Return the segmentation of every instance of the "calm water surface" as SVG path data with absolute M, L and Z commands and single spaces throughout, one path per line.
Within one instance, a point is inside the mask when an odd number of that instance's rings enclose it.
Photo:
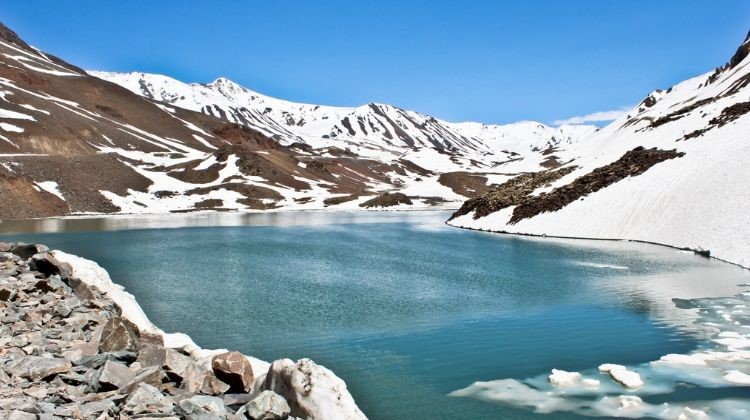
M 542 240 L 467 231 L 444 226 L 448 212 L 413 212 L 409 213 L 290 213 L 243 215 L 237 214 L 95 219 L 58 219 L 1 223 L 0 239 L 40 242 L 96 261 L 133 294 L 154 323 L 165 330 L 187 332 L 201 347 L 236 349 L 266 360 L 309 357 L 326 366 L 345 380 L 362 410 L 372 419 L 479 419 L 551 417 L 524 410 L 493 405 L 471 399 L 446 397 L 447 393 L 481 380 L 534 377 L 555 368 L 579 371 L 606 362 L 634 364 L 657 359 L 663 354 L 688 352 L 699 344 L 700 336 L 692 330 L 689 312 L 674 308 L 673 297 L 733 296 L 738 290 L 735 285 L 749 281 L 745 270 L 666 248 L 617 242 Z M 553 418 L 575 417 L 558 413 Z

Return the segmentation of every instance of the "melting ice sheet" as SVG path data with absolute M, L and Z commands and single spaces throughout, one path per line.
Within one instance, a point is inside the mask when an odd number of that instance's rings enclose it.
M 744 291 L 732 297 L 714 298 L 673 299 L 674 309 L 685 312 L 685 319 L 692 319 L 692 329 L 706 338 L 704 345 L 689 354 L 667 354 L 657 360 L 635 366 L 626 366 L 607 364 L 579 372 L 569 372 L 552 368 L 551 374 L 520 380 L 512 379 L 478 382 L 449 394 L 455 397 L 469 397 L 492 403 L 528 408 L 540 413 L 567 412 L 590 416 L 647 417 L 670 419 L 702 419 L 706 418 L 739 419 L 750 419 L 750 332 L 750 284 L 743 284 Z M 720 398 L 712 398 L 712 389 L 725 388 Z

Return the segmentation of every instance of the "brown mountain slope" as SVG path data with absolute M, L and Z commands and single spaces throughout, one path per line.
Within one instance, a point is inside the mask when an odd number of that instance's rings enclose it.
M 350 152 L 334 147 L 315 149 L 301 144 L 285 146 L 254 130 L 208 115 L 166 105 L 134 94 L 125 88 L 89 75 L 83 70 L 29 46 L 10 29 L 0 24 L 0 195 L 0 218 L 41 217 L 74 213 L 149 212 L 187 211 L 210 208 L 224 209 L 315 208 L 357 200 L 362 201 L 388 190 L 401 188 L 404 179 L 437 176 L 406 160 L 387 163 L 361 158 Z M 430 196 L 424 196 L 423 202 L 441 202 Z

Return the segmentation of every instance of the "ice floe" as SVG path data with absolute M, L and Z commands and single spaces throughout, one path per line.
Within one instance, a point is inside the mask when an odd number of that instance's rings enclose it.
M 649 417 L 665 419 L 750 418 L 750 400 L 730 397 L 702 400 L 699 389 L 750 387 L 750 296 L 750 292 L 744 291 L 732 297 L 722 297 L 687 299 L 673 299 L 675 306 L 685 313 L 685 317 L 694 321 L 696 331 L 702 331 L 705 339 L 699 348 L 687 354 L 666 354 L 657 360 L 635 366 L 627 366 L 610 363 L 602 364 L 597 367 L 577 372 L 552 369 L 552 373 L 524 379 L 505 379 L 475 383 L 448 395 L 456 397 L 469 397 L 492 403 L 528 408 L 540 413 L 571 412 L 586 416 Z M 671 402 L 669 396 L 681 392 L 690 392 L 695 400 L 687 401 L 683 394 Z M 658 394 L 660 403 L 649 401 Z

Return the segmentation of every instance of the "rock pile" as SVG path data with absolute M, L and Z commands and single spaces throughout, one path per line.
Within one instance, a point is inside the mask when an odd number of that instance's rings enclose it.
M 247 358 L 238 352 L 227 352 L 201 359 L 180 350 L 166 347 L 163 335 L 142 331 L 131 321 L 123 317 L 121 308 L 104 292 L 74 276 L 71 265 L 59 261 L 42 245 L 0 243 L 0 417 L 12 419 L 108 419 L 153 418 L 248 419 L 325 418 L 324 411 L 315 412 L 306 399 L 312 379 L 322 369 L 304 359 L 296 364 L 286 359 L 273 363 L 281 371 L 254 372 Z M 314 365 L 312 376 L 299 369 Z M 293 394 L 299 386 L 306 387 L 300 395 Z M 292 411 L 288 399 L 295 405 Z

